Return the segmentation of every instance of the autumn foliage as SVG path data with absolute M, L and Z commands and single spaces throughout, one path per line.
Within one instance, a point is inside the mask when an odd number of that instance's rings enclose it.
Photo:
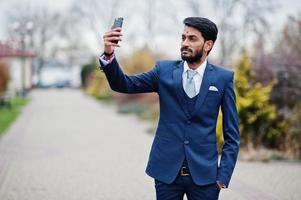
M 4 92 L 6 90 L 9 79 L 9 69 L 7 64 L 6 63 L 6 62 L 0 60 L 0 94 Z

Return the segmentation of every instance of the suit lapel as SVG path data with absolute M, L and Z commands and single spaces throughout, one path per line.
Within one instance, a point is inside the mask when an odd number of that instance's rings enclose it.
M 189 113 L 185 106 L 184 96 L 182 95 L 185 95 L 183 89 L 182 77 L 183 71 L 183 66 L 184 62 L 183 61 L 179 63 L 181 64 L 175 65 L 173 72 L 173 83 L 174 91 L 181 106 L 181 107 L 186 115 L 189 115 Z
M 198 95 L 194 110 L 192 114 L 190 115 L 194 115 L 199 110 L 203 103 L 208 92 L 209 88 L 213 81 L 214 76 L 214 72 L 213 68 L 211 64 L 207 63 L 206 68 L 204 73 L 203 78 L 201 85 L 200 91 Z

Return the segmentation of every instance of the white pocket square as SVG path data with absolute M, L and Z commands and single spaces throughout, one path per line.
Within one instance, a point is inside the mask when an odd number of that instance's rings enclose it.
M 218 91 L 218 89 L 214 86 L 210 86 L 209 89 L 209 91 Z

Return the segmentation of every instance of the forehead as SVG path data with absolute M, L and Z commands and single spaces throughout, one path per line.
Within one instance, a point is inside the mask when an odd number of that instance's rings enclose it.
M 185 35 L 195 35 L 201 37 L 202 37 L 202 35 L 200 31 L 199 31 L 195 28 L 188 26 L 184 26 L 184 29 L 182 34 Z

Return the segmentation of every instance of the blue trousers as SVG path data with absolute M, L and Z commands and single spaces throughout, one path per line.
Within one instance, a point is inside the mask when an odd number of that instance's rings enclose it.
M 173 183 L 169 184 L 167 184 L 155 179 L 156 197 L 157 200 L 183 200 L 184 195 L 185 193 L 188 199 L 189 200 L 218 200 L 218 198 L 220 190 L 217 185 L 216 183 L 211 184 L 202 186 L 196 185 L 193 181 L 190 175 L 188 176 L 182 176 L 179 174 Z

